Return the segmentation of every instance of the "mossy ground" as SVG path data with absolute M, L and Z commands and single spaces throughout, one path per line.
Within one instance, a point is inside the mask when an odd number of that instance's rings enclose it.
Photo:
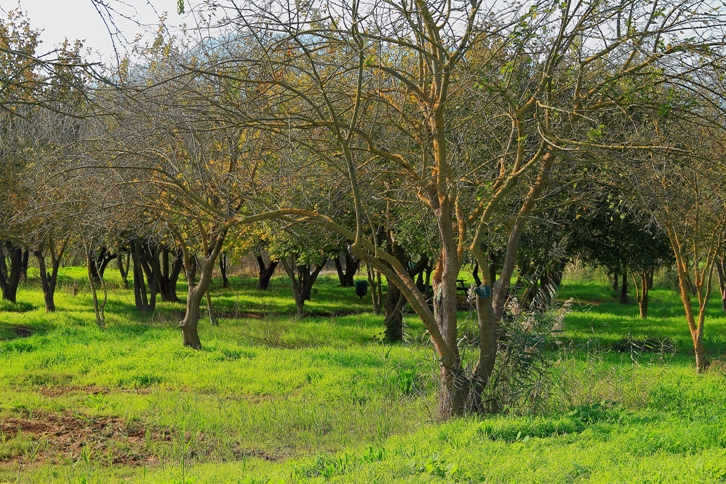
M 286 278 L 274 278 L 268 292 L 256 290 L 254 279 L 233 278 L 230 289 L 213 288 L 216 310 L 224 316 L 217 327 L 201 322 L 202 351 L 183 348 L 177 326 L 183 306 L 162 302 L 154 315 L 135 311 L 132 294 L 110 273 L 106 331 L 96 327 L 82 268 L 65 268 L 62 273 L 55 314 L 45 314 L 39 287 L 33 278 L 20 289 L 18 304 L 0 306 L 0 482 L 520 482 L 722 482 L 726 481 L 726 320 L 716 300 L 709 310 L 705 340 L 713 364 L 708 375 L 695 375 L 688 332 L 676 293 L 663 280 L 651 294 L 651 318 L 640 320 L 636 304 L 620 305 L 603 277 L 582 276 L 566 280 L 559 297 L 577 300 L 553 351 L 548 397 L 541 412 L 465 418 L 443 423 L 435 421 L 436 360 L 416 316 L 406 316 L 406 344 L 391 345 L 381 342 L 382 318 L 369 312 L 370 300 L 356 297 L 352 288 L 339 288 L 335 277 L 322 276 L 307 307 L 313 315 L 298 320 Z M 74 281 L 80 280 L 78 294 L 73 296 Z

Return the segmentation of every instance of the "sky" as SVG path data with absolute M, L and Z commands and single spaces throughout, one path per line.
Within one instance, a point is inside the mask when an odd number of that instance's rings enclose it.
M 103 20 L 94 7 L 93 0 L 0 0 L 0 15 L 5 16 L 6 11 L 19 7 L 27 13 L 32 28 L 42 31 L 40 53 L 47 52 L 67 38 L 71 41 L 78 39 L 85 40 L 84 45 L 93 49 L 93 59 L 109 62 L 115 61 L 113 41 Z M 144 31 L 155 30 L 154 25 L 158 25 L 159 16 L 167 12 L 167 24 L 172 27 L 189 20 L 178 15 L 176 11 L 177 0 L 104 0 L 118 10 L 112 17 L 128 41 L 132 41 L 136 35 L 143 35 Z M 120 42 L 115 42 L 118 50 L 122 56 L 125 47 Z M 133 18 L 145 27 L 124 18 L 124 15 Z

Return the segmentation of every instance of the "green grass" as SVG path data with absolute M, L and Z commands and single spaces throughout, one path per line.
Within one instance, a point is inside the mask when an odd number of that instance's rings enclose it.
M 106 332 L 96 327 L 83 268 L 67 268 L 62 270 L 56 314 L 46 314 L 37 281 L 21 286 L 18 304 L 0 306 L 0 482 L 198 482 L 726 482 L 726 318 L 714 300 L 707 319 L 706 344 L 713 363 L 710 373 L 696 376 L 687 327 L 675 292 L 663 285 L 652 291 L 651 318 L 640 320 L 636 303 L 621 306 L 603 278 L 566 280 L 559 297 L 577 300 L 551 355 L 552 364 L 544 409 L 536 415 L 525 410 L 503 415 L 465 418 L 443 423 L 436 421 L 436 361 L 417 318 L 407 315 L 407 344 L 393 346 L 380 342 L 383 318 L 369 313 L 369 299 L 357 299 L 352 288 L 339 288 L 335 277 L 323 276 L 306 306 L 313 315 L 298 319 L 286 278 L 274 277 L 269 291 L 257 291 L 254 279 L 232 278 L 231 288 L 214 287 L 215 309 L 225 316 L 215 328 L 201 321 L 202 351 L 183 348 L 177 324 L 184 306 L 162 302 L 153 316 L 135 311 L 132 292 L 123 288 L 115 272 L 110 272 Z M 643 341 L 663 341 L 662 347 L 640 347 Z M 71 295 L 78 280 L 78 296 Z

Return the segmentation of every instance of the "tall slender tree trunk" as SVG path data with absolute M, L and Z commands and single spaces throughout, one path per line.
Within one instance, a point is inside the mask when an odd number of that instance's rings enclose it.
M 94 278 L 93 268 L 95 267 L 93 254 L 93 243 L 84 238 L 82 238 L 86 260 L 87 274 L 88 280 L 93 302 L 95 318 L 96 323 L 100 329 L 105 330 L 105 308 L 107 301 L 107 292 L 105 284 L 103 280 L 102 274 L 97 271 Z M 103 293 L 103 300 L 99 300 L 96 285 L 99 285 Z M 101 277 L 98 279 L 95 277 Z

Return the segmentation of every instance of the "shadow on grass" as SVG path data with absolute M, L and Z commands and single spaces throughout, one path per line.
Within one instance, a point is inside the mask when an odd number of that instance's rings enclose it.
M 28 325 L 8 323 L 0 321 L 0 341 L 8 341 L 19 338 L 26 338 L 36 334 L 41 335 L 45 334 L 52 330 L 53 326 L 41 323 L 41 324 Z
M 565 318 L 566 330 L 562 338 L 577 346 L 584 347 L 597 346 L 605 350 L 622 351 L 627 347 L 640 344 L 648 347 L 660 345 L 669 348 L 675 348 L 678 353 L 692 354 L 693 347 L 682 304 L 676 291 L 668 289 L 655 289 L 650 292 L 649 313 L 648 318 L 640 318 L 637 301 L 632 300 L 626 304 L 619 303 L 616 296 L 605 283 L 587 283 L 567 282 L 560 292 L 560 299 L 574 298 L 576 302 L 573 311 Z M 707 309 L 705 341 L 708 353 L 712 355 L 721 354 L 726 350 L 726 314 L 720 309 L 720 302 L 717 297 L 712 297 Z

